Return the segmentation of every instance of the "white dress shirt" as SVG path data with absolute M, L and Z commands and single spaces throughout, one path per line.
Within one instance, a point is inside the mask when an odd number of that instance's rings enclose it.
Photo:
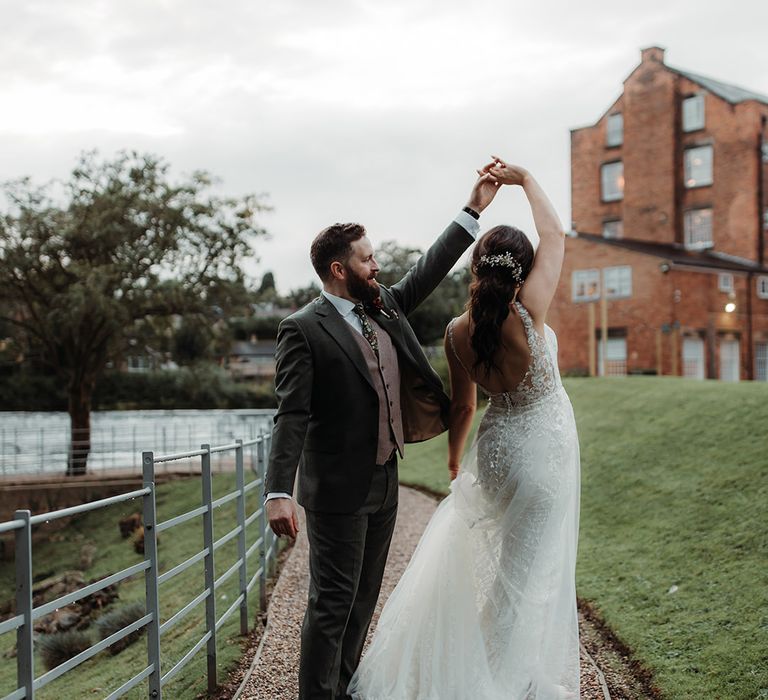
M 362 335 L 363 333 L 361 318 L 354 312 L 355 302 L 332 294 L 322 289 L 321 293 L 336 309 L 345 321 L 357 332 Z M 480 227 L 478 222 L 473 216 L 462 210 L 453 221 L 463 227 L 476 240 Z M 291 494 L 280 492 L 272 492 L 266 495 L 265 502 L 275 498 L 291 498 Z

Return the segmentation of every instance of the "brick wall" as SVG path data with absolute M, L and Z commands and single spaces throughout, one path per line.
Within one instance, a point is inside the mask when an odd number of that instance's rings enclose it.
M 547 320 L 559 337 L 559 362 L 562 373 L 583 373 L 589 369 L 589 336 L 600 337 L 600 302 L 594 302 L 593 323 L 590 327 L 590 302 L 572 302 L 572 272 L 577 270 L 629 265 L 632 269 L 632 296 L 626 299 L 608 300 L 608 326 L 611 331 L 626 331 L 627 371 L 633 373 L 661 371 L 663 375 L 682 374 L 682 341 L 686 335 L 705 339 L 706 377 L 719 377 L 720 339 L 732 337 L 740 340 L 741 378 L 750 376 L 750 352 L 747 342 L 748 334 L 747 295 L 751 295 L 753 343 L 768 341 L 768 301 L 757 297 L 754 279 L 734 274 L 734 295 L 719 291 L 717 272 L 693 271 L 672 265 L 666 273 L 662 268 L 668 260 L 581 238 L 567 238 L 566 255 L 559 285 Z M 724 306 L 730 301 L 736 304 L 736 311 L 727 314 Z

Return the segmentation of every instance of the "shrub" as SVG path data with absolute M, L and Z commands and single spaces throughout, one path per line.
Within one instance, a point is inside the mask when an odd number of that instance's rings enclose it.
M 89 648 L 91 644 L 90 636 L 87 631 L 79 630 L 69 630 L 61 632 L 41 635 L 36 642 L 41 657 L 47 669 L 50 670 L 72 658 Z
M 137 601 L 120 607 L 104 614 L 95 622 L 100 641 L 105 639 L 143 617 L 146 613 L 143 602 Z M 136 641 L 144 632 L 146 628 L 142 627 L 107 647 L 111 654 L 115 655 Z
M 0 377 L 0 404 L 4 410 L 57 411 L 63 411 L 67 410 L 66 386 L 54 376 L 25 371 L 19 371 Z
M 143 373 L 132 373 L 110 372 L 104 374 L 99 381 L 94 396 L 94 408 L 100 410 L 144 409 L 258 408 L 275 406 L 272 382 L 265 382 L 265 388 L 255 389 L 249 385 L 235 382 L 224 369 L 214 365 L 200 363 L 196 365 L 171 371 L 159 371 Z

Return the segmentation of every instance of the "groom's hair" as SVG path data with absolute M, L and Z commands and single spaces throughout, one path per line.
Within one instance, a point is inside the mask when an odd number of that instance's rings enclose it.
M 351 243 L 366 235 L 366 230 L 362 225 L 355 223 L 336 223 L 321 231 L 313 240 L 310 251 L 310 256 L 313 267 L 322 281 L 326 281 L 331 277 L 330 264 L 335 261 L 345 264 L 351 252 Z

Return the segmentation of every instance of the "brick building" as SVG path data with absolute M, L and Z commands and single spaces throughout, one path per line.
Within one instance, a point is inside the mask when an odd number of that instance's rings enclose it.
M 641 51 L 641 62 L 624 82 L 623 93 L 592 126 L 571 130 L 572 235 L 566 239 L 566 257 L 562 277 L 548 321 L 559 334 L 561 368 L 565 373 L 604 374 L 646 373 L 704 378 L 768 380 L 768 271 L 765 248 L 768 237 L 768 199 L 765 192 L 768 181 L 768 97 L 665 65 L 662 48 L 652 47 Z

